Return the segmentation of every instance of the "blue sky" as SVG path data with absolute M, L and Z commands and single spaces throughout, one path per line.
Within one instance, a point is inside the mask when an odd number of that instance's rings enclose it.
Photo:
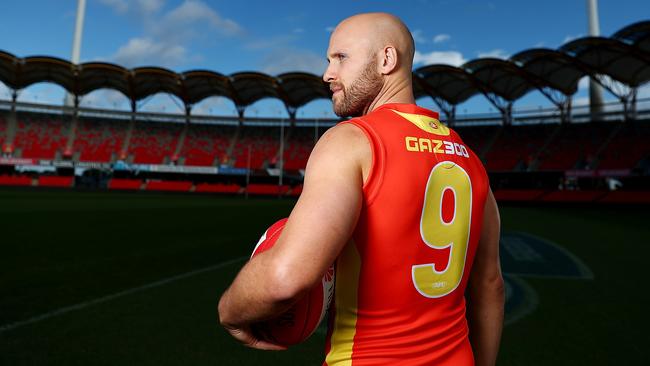
M 528 1 L 504 0 L 482 1 L 475 0 L 329 1 L 290 1 L 132 0 L 87 0 L 81 55 L 81 62 L 100 60 L 131 67 L 150 65 L 166 67 L 176 71 L 207 69 L 226 74 L 250 70 L 276 74 L 289 71 L 306 71 L 321 75 L 326 65 L 325 54 L 331 29 L 345 17 L 361 12 L 386 11 L 401 17 L 412 31 L 416 40 L 416 67 L 434 63 L 460 64 L 478 57 L 489 56 L 505 58 L 527 48 L 540 47 L 557 48 L 569 40 L 588 34 L 586 0 L 564 0 Z M 47 55 L 70 59 L 77 0 L 10 0 L 4 2 L 0 15 L 1 49 L 19 56 Z M 599 5 L 601 35 L 609 36 L 626 25 L 650 18 L 650 5 L 647 0 L 600 0 Z M 56 85 L 44 83 L 32 86 L 21 92 L 20 100 L 60 104 L 63 99 L 63 90 Z M 129 103 L 118 93 L 100 89 L 83 98 L 83 105 L 127 109 Z M 233 103 L 222 98 L 211 98 L 196 106 L 197 113 L 235 115 Z M 174 112 L 181 111 L 169 95 L 158 95 L 138 103 L 142 110 Z M 268 99 L 251 106 L 247 114 L 253 116 L 286 116 L 280 101 Z M 299 110 L 299 117 L 331 116 L 331 102 L 320 99 Z M 483 96 L 478 95 L 457 107 L 459 113 L 491 112 L 492 108 Z M 539 92 L 532 92 L 514 104 L 516 109 L 550 105 Z M 577 105 L 585 100 L 587 82 L 583 82 L 576 98 Z M 417 103 L 436 109 L 430 98 L 422 98 Z M 0 98 L 8 99 L 6 88 L 1 88 Z

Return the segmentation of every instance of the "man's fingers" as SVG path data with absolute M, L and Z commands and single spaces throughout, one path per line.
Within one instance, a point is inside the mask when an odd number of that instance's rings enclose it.
M 287 347 L 285 346 L 278 345 L 267 341 L 256 339 L 256 341 L 252 344 L 246 344 L 248 347 L 257 349 L 261 350 L 276 351 L 282 351 L 287 349 Z
M 286 350 L 287 347 L 279 345 L 263 340 L 259 339 L 254 335 L 249 327 L 245 328 L 226 328 L 229 333 L 237 340 L 247 347 L 263 350 L 270 350 L 275 351 Z

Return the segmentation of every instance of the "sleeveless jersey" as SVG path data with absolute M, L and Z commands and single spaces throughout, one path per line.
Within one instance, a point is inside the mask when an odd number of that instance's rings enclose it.
M 360 218 L 350 241 L 337 259 L 335 294 L 330 311 L 325 366 L 397 365 L 439 365 L 462 366 L 475 364 L 468 336 L 464 293 L 481 231 L 483 212 L 488 190 L 488 179 L 482 163 L 454 131 L 439 122 L 438 114 L 412 104 L 386 104 L 367 115 L 344 122 L 354 124 L 366 134 L 372 149 L 372 166 L 363 188 L 363 204 Z

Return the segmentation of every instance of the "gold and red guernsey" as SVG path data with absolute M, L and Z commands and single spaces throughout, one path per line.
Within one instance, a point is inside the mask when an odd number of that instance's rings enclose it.
M 478 157 L 466 146 L 458 135 L 438 120 L 438 114 L 412 104 L 386 104 L 367 115 L 344 122 L 356 125 L 367 135 L 373 149 L 373 166 L 363 189 L 364 194 L 362 212 L 351 241 L 344 249 L 337 261 L 334 305 L 331 310 L 324 366 L 396 365 L 440 365 L 461 366 L 474 364 L 465 315 L 465 289 L 480 236 L 484 206 L 488 189 L 488 177 Z

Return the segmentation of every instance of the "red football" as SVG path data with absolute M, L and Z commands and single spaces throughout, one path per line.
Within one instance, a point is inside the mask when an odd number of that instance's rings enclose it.
M 315 331 L 327 312 L 334 290 L 334 266 L 330 267 L 324 275 L 320 284 L 316 285 L 311 291 L 288 310 L 276 318 L 259 323 L 253 325 L 253 330 L 262 338 L 277 344 L 287 346 L 299 343 L 305 340 Z M 278 221 L 268 228 L 262 236 L 256 246 L 251 257 L 263 252 L 273 246 L 279 237 L 287 221 L 286 217 Z

